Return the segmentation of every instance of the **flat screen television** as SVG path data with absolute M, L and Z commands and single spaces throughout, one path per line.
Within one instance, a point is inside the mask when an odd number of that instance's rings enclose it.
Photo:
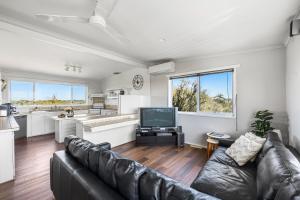
M 149 107 L 145 108 L 140 108 L 140 124 L 141 128 L 172 128 L 176 127 L 176 122 L 177 108 L 165 107 L 158 107 L 154 108 L 152 107 Z

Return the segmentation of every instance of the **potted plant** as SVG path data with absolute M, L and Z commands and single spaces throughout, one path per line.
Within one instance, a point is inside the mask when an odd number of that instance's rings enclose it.
M 63 109 L 67 112 L 67 117 L 73 117 L 74 116 L 74 112 L 73 107 L 67 107 Z
M 273 118 L 273 113 L 268 110 L 264 110 L 256 112 L 255 117 L 255 121 L 251 124 L 252 130 L 252 132 L 258 136 L 263 137 L 265 137 L 267 131 L 272 130 L 274 129 L 271 126 L 271 121 Z

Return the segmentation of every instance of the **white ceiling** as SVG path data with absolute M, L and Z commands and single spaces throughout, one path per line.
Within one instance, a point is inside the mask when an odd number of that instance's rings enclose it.
M 1 56 L 0 61 L 1 67 L 5 70 L 32 72 L 44 74 L 48 74 L 66 77 L 87 78 L 91 80 L 99 80 L 106 77 L 111 76 L 113 72 L 122 72 L 133 68 L 132 66 L 86 53 L 69 49 L 57 47 L 57 46 L 29 38 L 20 37 L 19 35 L 7 32 L 0 31 L 0 54 Z M 81 73 L 70 71 L 65 71 L 65 64 L 69 64 L 83 67 Z
M 128 38 L 130 42 L 122 45 L 109 37 L 97 28 L 87 24 L 58 23 L 54 24 L 36 19 L 33 15 L 39 13 L 69 15 L 74 15 L 87 17 L 91 15 L 95 5 L 95 0 L 10 0 L 0 2 L 0 20 L 5 21 L 43 32 L 52 34 L 64 39 L 76 40 L 81 43 L 104 48 L 141 61 L 151 61 L 167 59 L 178 59 L 195 56 L 202 56 L 227 52 L 261 48 L 283 44 L 288 34 L 288 27 L 290 18 L 296 14 L 300 6 L 300 0 L 180 0 L 119 0 L 109 19 L 109 23 Z M 114 62 L 92 55 L 69 52 L 65 49 L 61 50 L 48 46 L 46 48 L 48 55 L 40 55 L 38 59 L 47 59 L 56 60 L 58 66 L 68 60 L 81 63 L 103 73 L 108 70 L 111 74 L 111 67 L 115 67 L 114 71 L 126 69 L 129 65 Z M 2 42 L 10 43 L 1 37 L 0 51 L 7 54 L 14 52 L 16 47 L 25 48 L 32 43 L 28 41 L 21 41 L 9 49 L 3 48 Z M 35 43 L 37 51 L 46 45 Z M 15 57 L 12 55 L 7 57 L 5 62 L 11 62 L 10 58 Z M 32 56 L 28 51 L 22 57 Z M 97 77 L 93 73 L 87 76 Z M 28 61 L 29 66 L 34 59 Z M 21 63 L 14 63 L 15 67 Z M 161 42 L 162 37 L 166 42 Z M 104 69 L 98 69 L 100 65 Z M 33 55 L 34 50 L 30 47 Z M 53 69 L 49 67 L 49 72 Z

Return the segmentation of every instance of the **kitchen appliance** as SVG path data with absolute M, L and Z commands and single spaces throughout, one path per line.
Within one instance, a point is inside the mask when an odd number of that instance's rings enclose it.
M 104 107 L 105 99 L 105 95 L 100 93 L 96 93 L 98 94 L 91 94 L 92 107 L 93 108 L 89 109 L 89 113 L 91 114 L 95 114 L 100 115 L 101 111 Z
M 15 131 L 14 133 L 15 137 L 15 139 L 23 138 L 27 137 L 27 116 L 25 115 L 15 115 L 14 117 L 19 126 L 19 131 Z
M 16 112 L 16 107 L 12 106 L 11 103 L 4 103 L 6 104 L 2 104 L 0 109 L 1 111 L 0 116 L 4 117 L 6 116 L 10 116 L 11 114 Z M 4 111 L 6 108 L 6 112 Z
M 105 96 L 106 95 L 102 94 L 98 93 L 100 94 L 91 94 L 92 106 L 93 109 L 100 109 L 104 108 Z
M 7 107 L 3 105 L 0 105 L 0 117 L 6 117 L 7 115 Z

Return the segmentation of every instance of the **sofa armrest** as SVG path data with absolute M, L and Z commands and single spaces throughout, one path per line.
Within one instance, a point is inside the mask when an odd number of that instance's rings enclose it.
M 219 146 L 223 147 L 227 147 L 227 148 L 231 146 L 234 142 L 234 140 L 232 139 L 219 139 Z
M 107 142 L 102 142 L 104 143 L 97 144 L 97 146 L 108 150 L 111 150 L 111 144 Z
M 50 187 L 53 192 L 53 159 L 51 156 L 50 161 Z

